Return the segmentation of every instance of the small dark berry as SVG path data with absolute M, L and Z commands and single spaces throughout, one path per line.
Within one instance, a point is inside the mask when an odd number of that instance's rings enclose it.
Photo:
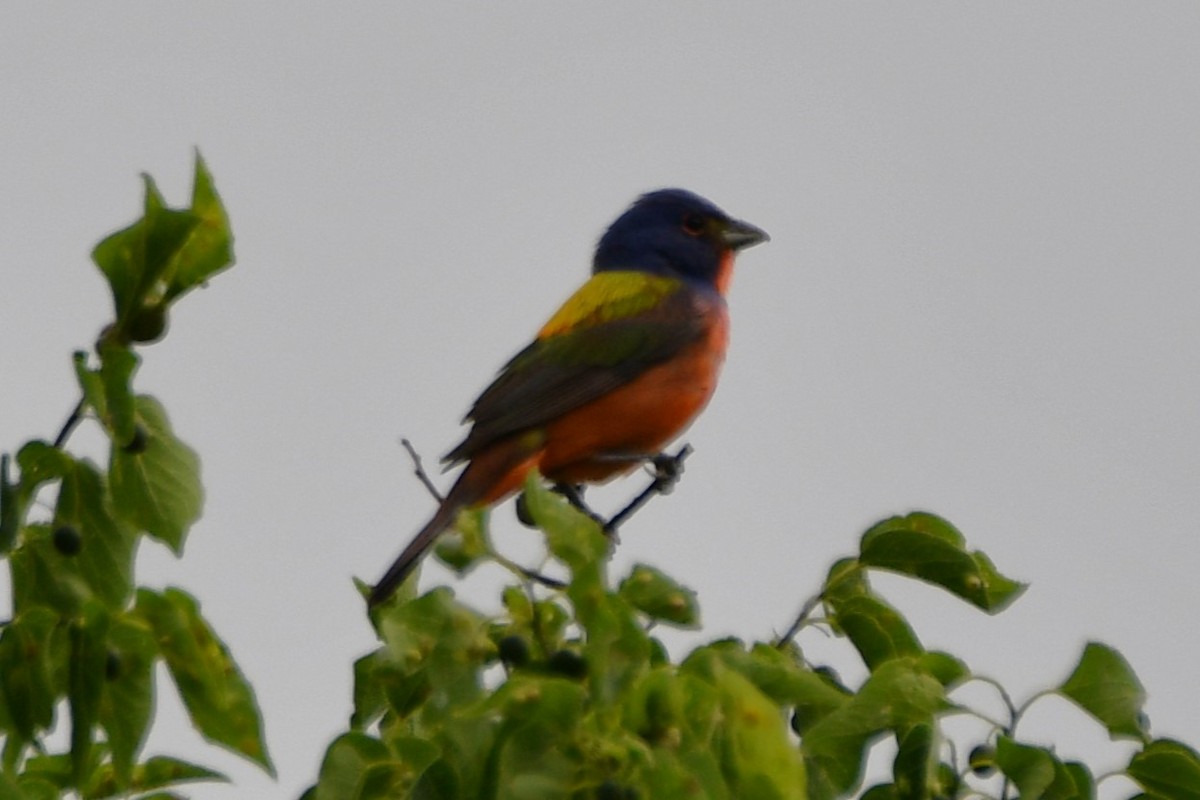
M 610 778 L 596 788 L 595 796 L 596 800 L 623 800 L 624 792 L 620 784 Z
M 978 745 L 970 751 L 968 758 L 968 764 L 972 772 L 979 777 L 987 777 L 993 774 L 996 768 L 994 747 L 986 745 Z
M 509 635 L 500 640 L 497 645 L 500 659 L 506 665 L 514 668 L 526 665 L 530 657 L 530 649 L 526 640 L 518 635 Z
M 115 650 L 109 649 L 106 655 L 105 668 L 105 676 L 108 681 L 114 681 L 120 676 L 122 664 L 120 654 Z
M 587 663 L 584 658 L 574 651 L 563 649 L 552 654 L 546 663 L 546 667 L 550 672 L 574 679 L 581 679 L 587 675 Z
M 52 535 L 54 546 L 61 554 L 68 557 L 77 555 L 82 547 L 82 539 L 78 530 L 70 525 L 64 524 L 55 528 Z

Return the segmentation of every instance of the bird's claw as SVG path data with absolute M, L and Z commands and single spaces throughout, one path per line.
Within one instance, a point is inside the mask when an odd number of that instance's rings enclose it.
M 673 455 L 665 453 L 661 453 L 653 458 L 650 463 L 654 477 L 654 491 L 660 494 L 669 494 L 681 478 L 685 469 L 684 461 L 691 451 L 690 445 L 684 445 L 679 452 Z

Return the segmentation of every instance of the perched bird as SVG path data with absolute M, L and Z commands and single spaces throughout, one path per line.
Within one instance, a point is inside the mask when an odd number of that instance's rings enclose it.
M 691 423 L 712 397 L 725 355 L 730 323 L 725 298 L 736 251 L 769 240 L 764 230 L 732 218 L 709 201 L 684 189 L 665 189 L 644 194 L 607 229 L 596 247 L 591 278 L 545 323 L 532 342 L 507 363 L 465 416 L 473 424 L 466 438 L 443 458 L 448 464 L 467 464 L 433 516 L 374 587 L 368 601 L 372 607 L 388 599 L 440 534 L 453 524 L 461 510 L 489 506 L 518 491 L 532 468 L 553 482 L 570 485 L 604 482 L 654 458 Z

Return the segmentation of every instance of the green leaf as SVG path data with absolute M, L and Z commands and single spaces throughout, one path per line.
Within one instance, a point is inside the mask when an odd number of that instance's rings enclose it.
M 109 631 L 104 670 L 106 680 L 99 710 L 99 722 L 106 732 L 111 755 L 113 774 L 117 787 L 127 787 L 133 779 L 133 767 L 149 727 L 154 705 L 154 667 L 158 653 L 158 646 L 147 626 L 130 611 L 115 618 Z
M 465 510 L 459 514 L 455 523 L 445 534 L 439 537 L 435 545 L 435 552 L 438 558 L 461 574 L 487 555 L 491 549 L 488 533 L 488 520 L 490 515 L 487 509 Z
M 717 661 L 744 676 L 781 708 L 793 707 L 793 728 L 803 735 L 815 723 L 846 703 L 851 695 L 843 688 L 836 685 L 822 675 L 801 665 L 796 654 L 782 651 L 764 644 L 756 644 L 748 653 L 740 642 L 725 640 L 698 648 L 686 658 L 681 667 L 682 672 L 708 675 L 714 671 L 713 662 Z
M 971 676 L 971 672 L 964 662 L 956 657 L 940 651 L 927 651 L 918 658 L 917 662 L 922 670 L 933 676 L 948 690 L 953 688 Z
M 624 706 L 623 720 L 625 726 L 651 745 L 678 741 L 686 720 L 684 682 L 672 667 L 660 666 L 643 675 L 622 698 Z
M 4 773 L 0 773 L 0 800 L 27 800 L 27 796 L 17 782 Z M 51 788 L 55 792 L 50 797 L 58 798 L 58 793 L 52 785 Z
M 1127 661 L 1118 651 L 1101 643 L 1088 642 L 1078 664 L 1070 676 L 1057 690 L 1104 724 L 1112 738 L 1127 737 L 1146 742 L 1150 737 L 1143 709 L 1146 693 Z
M 533 772 L 517 775 L 502 785 L 497 796 L 498 800 L 558 800 L 569 796 L 573 783 L 568 773 L 548 774 Z
M 129 443 L 134 436 L 136 421 L 135 400 L 132 389 L 133 375 L 140 362 L 140 358 L 126 346 L 105 341 L 100 345 L 101 363 L 99 375 L 104 397 L 103 406 L 105 412 L 101 419 L 109 431 L 114 444 L 120 447 Z
M 629 602 L 608 589 L 605 577 L 607 555 L 610 543 L 596 522 L 571 505 L 559 495 L 545 488 L 536 474 L 531 474 L 525 485 L 526 507 L 537 525 L 544 531 L 551 554 L 567 565 L 572 575 L 566 592 L 574 608 L 575 619 L 585 633 L 584 655 L 590 686 L 596 702 L 602 707 L 615 707 L 617 698 L 649 665 L 651 650 L 649 640 Z
M 436 762 L 441 755 L 441 749 L 435 744 L 427 740 L 411 736 L 397 736 L 388 741 L 391 750 L 405 766 L 408 775 L 419 775 Z
M 41 778 L 23 775 L 18 778 L 17 783 L 20 794 L 0 794 L 0 798 L 7 800 L 11 798 L 19 798 L 23 800 L 59 800 L 62 795 L 62 791 L 52 783 Z M 6 786 L 6 791 L 11 791 L 12 785 L 10 781 Z M 8 781 L 6 776 L 3 780 Z
M 62 475 L 53 525 L 29 525 L 22 532 L 22 544 L 11 553 L 14 605 L 19 610 L 41 604 L 73 612 L 85 598 L 96 596 L 113 608 L 122 608 L 130 597 L 134 554 L 137 542 L 136 531 L 113 517 L 102 476 L 90 462 L 75 460 L 63 452 L 45 445 L 30 451 L 23 447 L 21 455 L 30 455 L 32 475 L 39 473 L 37 480 L 46 479 L 50 469 Z M 54 531 L 66 527 L 77 544 L 72 550 L 61 551 L 56 547 Z
M 898 798 L 925 798 L 935 796 L 933 790 L 938 780 L 940 738 L 936 727 L 928 722 L 920 722 L 897 735 L 898 749 L 893 764 L 893 776 L 895 793 Z
M 228 778 L 223 774 L 195 764 L 171 757 L 155 756 L 134 768 L 128 787 L 130 791 L 141 792 L 152 791 L 185 783 L 207 781 L 228 782 Z M 97 777 L 84 794 L 87 800 L 124 796 L 129 795 L 116 780 L 112 768 L 106 765 L 97 771 Z M 146 800 L 150 797 L 178 797 L 172 793 L 157 792 L 153 795 L 141 796 L 138 800 Z
M 537 677 L 518 673 L 512 677 L 485 701 L 483 707 L 503 719 L 485 762 L 486 786 L 478 792 L 462 796 L 512 798 L 570 797 L 569 789 L 582 768 L 583 753 L 579 743 L 580 724 L 587 706 L 586 692 L 577 681 L 556 677 Z
M 1096 781 L 1089 768 L 1084 763 L 1072 761 L 1064 763 L 1064 767 L 1074 784 L 1077 796 L 1086 800 L 1093 800 L 1096 796 Z
M 136 399 L 136 419 L 147 436 L 145 447 L 138 452 L 116 447 L 112 448 L 109 469 L 114 507 L 123 517 L 170 547 L 177 555 L 181 554 L 187 532 L 201 515 L 203 503 L 199 458 L 191 448 L 175 437 L 165 411 L 155 398 L 140 394 Z
M 695 592 L 680 584 L 656 568 L 643 564 L 635 564 L 629 576 L 619 585 L 619 592 L 632 606 L 653 619 L 686 628 L 699 628 L 699 609 Z
M 995 613 L 1006 607 L 1024 591 L 1025 585 L 1013 581 L 997 572 L 988 557 L 980 552 L 966 552 L 964 538 L 950 523 L 934 515 L 922 512 L 915 512 L 903 517 L 892 517 L 873 526 L 862 537 L 859 560 L 865 566 L 885 569 L 911 576 L 942 587 L 989 613 Z
M 161 302 L 170 286 L 169 272 L 176 255 L 201 220 L 192 212 L 167 209 L 152 179 L 147 175 L 143 175 L 145 194 L 143 217 L 132 225 L 114 233 L 102 240 L 93 251 L 92 258 L 108 280 L 113 295 L 118 327 L 127 325 L 135 312 L 146 305 Z
M 577 573 L 568 590 L 575 612 L 576 621 L 583 627 L 586 634 L 583 653 L 587 666 L 589 683 L 595 701 L 601 708 L 613 708 L 630 685 L 649 668 L 652 649 L 647 635 L 629 603 L 614 593 L 598 588 L 592 581 L 594 577 L 589 570 L 589 578 L 583 578 Z
M 39 755 L 28 758 L 24 765 L 24 773 L 22 777 L 32 777 L 54 786 L 64 795 L 68 789 L 72 788 L 72 769 L 70 755 L 65 754 Z
M 480 671 L 484 662 L 494 657 L 495 647 L 488 637 L 485 622 L 480 615 L 457 601 L 449 588 L 439 587 L 413 600 L 387 606 L 376 617 L 380 637 L 386 645 L 388 658 L 385 687 L 393 710 L 403 717 L 434 692 L 437 699 L 424 705 L 430 715 L 446 714 L 449 706 L 471 703 L 482 697 Z M 377 675 L 383 665 L 376 664 Z
M 94 730 L 98 720 L 105 678 L 106 642 L 110 622 L 108 614 L 100 604 L 93 601 L 84 605 L 82 612 L 71 624 L 69 630 L 70 651 L 68 700 L 71 713 L 71 754 L 73 781 L 76 786 L 83 786 L 91 771 Z
M 781 710 L 776 703 L 739 672 L 726 666 L 720 659 L 709 656 L 688 661 L 687 674 L 701 677 L 716 690 L 716 701 L 720 708 L 721 730 L 715 743 L 730 795 L 734 797 L 792 798 L 802 800 L 806 795 L 805 764 L 789 737 Z M 685 708 L 690 692 L 685 691 L 681 700 Z
M 16 616 L 0 633 L 0 683 L 6 708 L 20 740 L 30 741 L 53 725 L 55 705 L 63 688 L 55 679 L 56 663 L 55 651 L 58 647 L 55 637 L 59 616 L 46 607 L 34 607 Z
M 340 736 L 331 743 L 327 750 L 321 766 L 318 782 L 314 794 L 315 800 L 365 800 L 369 798 L 398 797 L 400 771 L 397 763 L 386 746 L 379 740 L 360 733 L 348 733 Z M 386 789 L 391 789 L 391 794 L 380 793 Z M 386 769 L 383 775 L 378 768 L 382 766 Z M 381 785 L 381 778 L 388 777 L 382 782 L 390 785 Z
M 21 447 L 17 454 L 17 463 L 21 473 L 18 489 L 18 505 L 23 508 L 43 484 L 63 477 L 73 471 L 75 460 L 68 454 L 43 440 L 31 440 Z
M 598 569 L 609 552 L 609 541 L 595 521 L 568 503 L 564 498 L 545 487 L 540 476 L 535 472 L 531 472 L 525 483 L 524 492 L 527 507 L 536 525 L 545 532 L 551 553 L 575 572 Z
M 810 800 L 822 800 L 842 795 L 856 785 L 860 779 L 866 746 L 873 737 L 885 731 L 903 729 L 927 722 L 935 715 L 949 707 L 944 689 L 937 679 L 922 669 L 917 659 L 897 658 L 885 662 L 874 671 L 856 695 L 812 726 L 802 738 L 801 745 L 809 771 Z
M 83 460 L 73 462 L 73 468 L 64 476 L 55 511 L 55 523 L 75 526 L 82 538 L 82 547 L 77 555 L 69 557 L 48 550 L 49 544 L 44 542 L 40 552 L 55 570 L 54 584 L 82 580 L 84 586 L 79 589 L 83 596 L 94 594 L 115 610 L 124 607 L 132 591 L 133 561 L 138 538 L 132 528 L 115 517 L 109 503 L 103 477 L 93 464 Z M 38 587 L 27 587 L 33 596 Z
M 207 739 L 251 760 L 270 774 L 275 774 L 263 740 L 261 718 L 252 690 L 224 645 L 201 615 L 196 600 L 179 589 L 168 589 L 161 593 L 145 588 L 138 590 L 136 612 L 153 630 L 162 653 L 194 726 Z
M 894 784 L 876 784 L 865 791 L 861 796 L 860 800 L 902 800 L 902 797 Z
M 1069 768 L 1048 749 L 1019 743 L 1006 736 L 1000 735 L 997 740 L 996 763 L 999 768 L 1017 787 L 1022 800 L 1091 800 L 1090 789 L 1092 781 L 1083 766 L 1075 763 Z M 1086 778 L 1086 785 L 1078 785 L 1077 776 Z
M 827 603 L 871 593 L 866 574 L 858 560 L 853 558 L 844 558 L 835 562 L 829 570 L 820 597 Z
M 203 158 L 197 150 L 195 157 L 193 191 L 190 212 L 199 221 L 178 253 L 165 295 L 167 302 L 192 289 L 233 264 L 232 236 L 227 215 Z
M 1156 739 L 1148 744 L 1144 749 L 1134 755 L 1126 771 L 1129 776 L 1154 797 L 1164 800 L 1200 800 L 1200 753 L 1179 741 L 1168 739 Z
M 387 707 L 387 698 L 382 689 L 381 679 L 376 670 L 387 665 L 387 653 L 377 650 L 359 658 L 354 663 L 354 709 L 350 724 L 353 729 L 360 731 L 382 716 Z
M 64 477 L 55 512 L 56 522 L 75 523 L 83 537 L 82 551 L 74 558 L 74 563 L 89 587 L 102 599 L 114 607 L 123 606 L 129 598 L 132 588 L 133 559 L 137 542 L 135 533 L 126 525 L 114 518 L 106 495 L 103 477 L 92 463 L 77 460 L 74 471 Z
M 846 634 L 863 659 L 864 663 L 872 670 L 890 659 L 921 655 L 924 651 L 915 633 L 897 610 L 876 596 L 868 594 L 860 594 L 841 600 L 831 600 L 826 603 L 831 611 L 831 622 Z

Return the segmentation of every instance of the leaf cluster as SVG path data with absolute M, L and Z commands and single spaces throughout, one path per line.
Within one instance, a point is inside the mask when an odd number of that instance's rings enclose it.
M 1131 740 L 1136 746 L 1127 766 L 1106 776 L 1124 775 L 1139 786 L 1147 798 L 1195 798 L 1200 785 L 1200 755 L 1180 742 L 1151 738 L 1143 706 L 1146 694 L 1128 662 L 1114 648 L 1089 642 L 1068 678 L 1017 706 L 998 682 L 973 673 L 963 661 L 948 653 L 926 649 L 905 617 L 871 587 L 870 571 L 884 570 L 929 582 L 990 614 L 999 613 L 1017 598 L 1026 587 L 1000 574 L 984 553 L 968 550 L 963 535 L 946 520 L 923 511 L 882 520 L 862 535 L 858 556 L 838 561 L 829 572 L 823 590 L 787 634 L 789 640 L 802 627 L 815 623 L 806 616 L 819 603 L 826 613 L 820 623 L 848 640 L 870 672 L 865 681 L 841 707 L 815 713 L 798 705 L 792 720 L 808 762 L 810 797 L 819 800 L 849 795 L 860 787 L 866 755 L 872 743 L 889 736 L 896 746 L 891 781 L 870 787 L 861 795 L 872 800 L 903 800 L 907 798 L 1011 797 L 1013 792 L 1024 800 L 1089 800 L 1095 797 L 1097 780 L 1089 764 L 1061 760 L 1052 748 L 1020 740 L 1019 722 L 1033 703 L 1054 694 L 1073 702 L 1105 728 L 1111 738 Z M 955 699 L 953 690 L 973 680 L 995 686 L 1008 711 L 1007 720 L 995 721 Z M 948 738 L 941 723 L 948 717 L 967 713 L 990 723 L 991 731 L 983 743 L 955 742 Z
M 773 642 L 712 641 L 674 662 L 654 633 L 656 626 L 698 627 L 696 595 L 653 566 L 637 565 L 624 578 L 609 580 L 606 561 L 610 544 L 594 521 L 533 479 L 525 486 L 524 507 L 544 534 L 550 559 L 566 570 L 561 588 L 536 582 L 491 549 L 484 515 L 463 515 L 462 534 L 438 553 L 461 572 L 488 558 L 510 567 L 519 579 L 503 591 L 500 611 L 487 615 L 460 602 L 448 586 L 398 598 L 375 612 L 380 647 L 355 664 L 355 709 L 349 730 L 329 745 L 317 782 L 303 800 L 367 800 L 371 798 L 788 798 L 825 800 L 857 794 L 876 800 L 967 797 L 1094 798 L 1096 780 L 1086 764 L 1062 761 L 1048 748 L 1021 741 L 1016 728 L 1024 708 L 1016 708 L 979 743 L 951 742 L 942 728 L 947 717 L 976 712 L 955 700 L 955 689 L 978 677 L 956 656 L 925 648 L 905 617 L 871 587 L 870 572 L 884 569 L 936 585 L 988 613 L 997 613 L 1017 598 L 1025 587 L 1001 574 L 984 554 L 967 550 L 963 536 L 946 520 L 923 512 L 884 520 L 864 533 L 856 556 L 835 562 L 824 585 L 785 635 Z M 1150 739 L 1141 707 L 1145 695 L 1126 661 L 1111 648 L 1092 643 L 1068 679 L 1053 690 L 1086 710 L 1115 737 L 1131 738 L 1140 746 L 1123 772 L 1150 798 L 1193 798 L 1200 757 L 1180 742 Z M 807 662 L 796 636 L 816 625 L 844 639 L 861 658 L 868 675 L 858 686 L 845 686 L 829 668 Z M 896 747 L 891 780 L 863 789 L 864 766 L 872 749 L 887 739 Z
M 193 195 L 188 209 L 169 209 L 147 175 L 143 218 L 101 241 L 92 256 L 112 289 L 115 315 L 98 339 L 94 355 L 75 353 L 74 370 L 82 397 L 54 442 L 33 439 L 19 448 L 14 459 L 0 455 L 0 549 L 11 572 L 12 618 L 0 625 L 0 734 L 3 738 L 0 798 L 51 798 L 71 791 L 83 798 L 172 796 L 162 791 L 180 782 L 221 778 L 215 772 L 170 756 L 140 757 L 154 711 L 155 665 L 164 662 L 198 731 L 208 739 L 270 769 L 254 695 L 222 642 L 201 614 L 196 600 L 180 589 L 157 590 L 136 586 L 134 571 L 137 548 L 147 536 L 181 555 L 187 534 L 201 514 L 203 497 L 197 453 L 176 436 L 163 405 L 152 396 L 134 393 L 133 379 L 141 358 L 133 346 L 162 338 L 172 303 L 232 263 L 232 241 L 225 212 L 204 163 L 197 154 Z M 94 422 L 108 442 L 106 466 L 66 448 L 71 432 L 84 421 Z M 56 754 L 45 743 L 62 716 L 69 720 L 69 748 Z

